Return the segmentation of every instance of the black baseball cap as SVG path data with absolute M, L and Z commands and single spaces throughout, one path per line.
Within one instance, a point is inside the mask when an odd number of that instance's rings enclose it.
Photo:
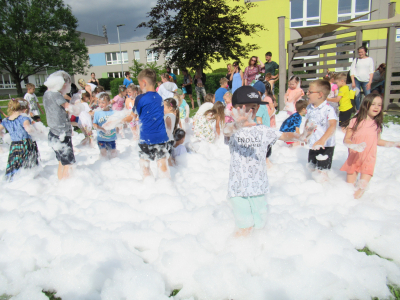
M 232 97 L 232 104 L 233 106 L 237 105 L 254 103 L 262 105 L 266 105 L 268 103 L 266 102 L 261 101 L 261 97 L 259 94 L 258 90 L 253 87 L 249 86 L 242 86 L 235 91 Z

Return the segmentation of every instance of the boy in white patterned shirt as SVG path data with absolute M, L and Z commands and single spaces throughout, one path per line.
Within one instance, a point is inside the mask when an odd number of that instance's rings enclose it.
M 225 136 L 230 136 L 229 144 L 231 156 L 230 167 L 230 173 L 228 187 L 228 195 L 232 204 L 235 217 L 236 225 L 239 229 L 235 236 L 244 236 L 250 233 L 253 228 L 259 229 L 263 228 L 266 222 L 267 208 L 267 203 L 265 197 L 269 190 L 266 161 L 265 159 L 268 148 L 274 144 L 277 140 L 290 141 L 296 140 L 305 141 L 307 136 L 294 133 L 284 133 L 263 125 L 258 125 L 253 121 L 260 105 L 267 104 L 267 102 L 263 102 L 257 90 L 250 86 L 244 86 L 237 89 L 233 95 L 232 100 L 233 108 L 232 110 L 234 122 L 226 124 L 224 131 Z M 308 134 L 311 134 L 314 128 L 304 131 Z

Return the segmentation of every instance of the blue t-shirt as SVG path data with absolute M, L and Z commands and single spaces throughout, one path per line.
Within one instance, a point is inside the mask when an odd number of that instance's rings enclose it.
M 178 80 L 177 79 L 176 75 L 173 73 L 168 74 L 173 78 L 174 81 Z
M 123 86 L 124 85 L 127 87 L 131 84 L 133 83 L 132 79 L 129 79 L 129 81 L 126 77 L 123 82 Z
M 94 115 L 94 118 L 93 123 L 99 125 L 97 126 L 101 126 L 105 123 L 106 123 L 109 117 L 114 114 L 114 111 L 96 111 Z M 97 140 L 105 142 L 110 141 L 115 141 L 117 138 L 115 129 L 112 129 L 112 130 L 108 132 L 98 131 Z
M 186 103 L 185 99 L 183 99 L 181 104 L 179 108 L 180 118 L 181 119 L 185 119 L 186 117 L 186 109 L 187 101 Z
M 141 124 L 140 129 L 140 143 L 143 144 L 150 144 L 148 145 L 165 143 L 169 140 L 167 134 L 165 126 L 164 117 L 164 104 L 161 96 L 156 92 L 147 92 L 136 97 L 135 104 L 133 111 L 137 113 Z
M 260 106 L 257 112 L 256 117 L 261 117 L 262 119 L 262 124 L 266 126 L 270 127 L 270 118 L 267 107 L 266 105 L 260 105 Z
M 227 89 L 220 87 L 215 93 L 215 102 L 220 101 L 225 104 L 225 102 L 223 98 L 223 97 L 227 91 Z
M 293 114 L 284 121 L 281 126 L 280 129 L 281 132 L 295 132 L 297 126 L 299 129 L 302 121 L 302 116 L 297 112 Z
M 14 141 L 12 142 L 21 141 L 25 139 L 31 138 L 24 128 L 23 124 L 27 119 L 31 124 L 31 120 L 29 117 L 21 116 L 21 115 L 16 118 L 17 119 L 11 120 L 9 118 L 5 118 L 2 122 L 2 124 L 7 130 L 10 134 L 11 140 Z

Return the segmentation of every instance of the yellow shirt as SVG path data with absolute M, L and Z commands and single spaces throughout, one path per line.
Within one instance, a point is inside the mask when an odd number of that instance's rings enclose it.
M 341 87 L 340 86 L 338 96 L 340 96 L 342 97 L 339 102 L 339 111 L 343 111 L 341 112 L 347 111 L 353 107 L 351 102 L 351 98 L 354 98 L 354 95 L 351 94 L 348 86 L 346 85 L 345 85 Z

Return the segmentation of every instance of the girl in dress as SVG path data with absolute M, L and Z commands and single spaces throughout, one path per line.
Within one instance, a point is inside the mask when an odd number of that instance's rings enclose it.
M 8 103 L 8 113 L 9 117 L 5 118 L 0 125 L 0 130 L 7 129 L 10 135 L 12 141 L 10 148 L 7 166 L 5 175 L 7 180 L 12 180 L 12 177 L 22 168 L 26 169 L 34 167 L 39 164 L 39 153 L 36 142 L 32 141 L 31 137 L 28 133 L 34 133 L 35 129 L 31 125 L 31 119 L 25 115 L 25 116 L 21 114 L 29 109 L 29 105 L 27 101 L 21 98 L 13 99 Z
M 390 142 L 381 139 L 381 135 L 383 119 L 382 104 L 382 98 L 378 95 L 369 94 L 365 97 L 360 107 L 359 113 L 351 120 L 346 132 L 344 143 L 349 149 L 349 154 L 346 161 L 340 170 L 347 172 L 347 182 L 355 184 L 356 190 L 354 197 L 357 199 L 363 195 L 373 174 L 376 160 L 377 146 L 394 147 L 400 148 L 400 142 Z M 358 183 L 356 183 L 359 173 L 361 174 Z
M 172 98 L 168 98 L 164 100 L 164 120 L 167 133 L 169 139 L 168 143 L 170 143 L 169 151 L 170 157 L 169 155 L 168 162 L 171 167 L 173 165 L 172 152 L 172 148 L 174 144 L 174 133 L 177 128 L 179 121 L 179 108 L 175 99 Z
M 89 106 L 90 99 L 90 95 L 87 93 L 83 93 L 82 96 L 81 104 L 84 106 L 84 110 L 80 112 L 77 122 L 79 127 L 82 131 L 85 137 L 81 142 L 80 144 L 82 145 L 86 145 L 89 143 L 90 147 L 94 147 L 93 136 L 92 131 L 93 125 L 92 120 L 92 116 L 90 113 L 91 110 Z
M 232 94 L 240 87 L 244 85 L 244 77 L 243 73 L 240 68 L 238 60 L 233 63 L 233 72 L 231 72 L 231 76 L 230 79 L 232 82 Z
M 305 95 L 303 90 L 301 88 L 301 80 L 299 77 L 295 76 L 291 76 L 288 83 L 288 89 L 284 97 L 285 105 L 284 111 L 285 109 L 289 115 L 291 115 L 296 112 L 295 105 L 296 102 L 301 99 Z
M 267 109 L 268 109 L 268 113 L 270 117 L 270 127 L 272 128 L 276 128 L 276 123 L 275 112 L 276 112 L 274 100 L 274 96 L 272 92 L 272 88 L 270 83 L 269 82 L 265 82 L 265 96 L 263 100 L 263 101 L 268 102 Z
M 125 98 L 127 94 L 127 88 L 123 85 L 121 86 L 119 86 L 118 90 L 119 94 L 114 97 L 111 101 L 112 109 L 114 111 L 122 111 L 125 106 Z M 123 125 L 121 125 L 117 127 L 117 132 L 122 136 L 120 137 L 125 138 L 125 135 L 123 131 Z
M 219 102 L 214 103 L 213 107 L 205 112 L 204 114 L 194 116 L 194 134 L 199 140 L 203 140 L 208 142 L 213 143 L 220 134 L 222 129 L 225 123 L 225 114 L 224 112 L 225 108 L 221 101 L 217 101 Z
M 264 67 L 264 65 L 257 56 L 252 56 L 249 61 L 249 65 L 250 66 L 246 67 L 244 74 L 244 85 L 251 85 L 254 79 L 255 81 L 256 77 L 261 71 Z

